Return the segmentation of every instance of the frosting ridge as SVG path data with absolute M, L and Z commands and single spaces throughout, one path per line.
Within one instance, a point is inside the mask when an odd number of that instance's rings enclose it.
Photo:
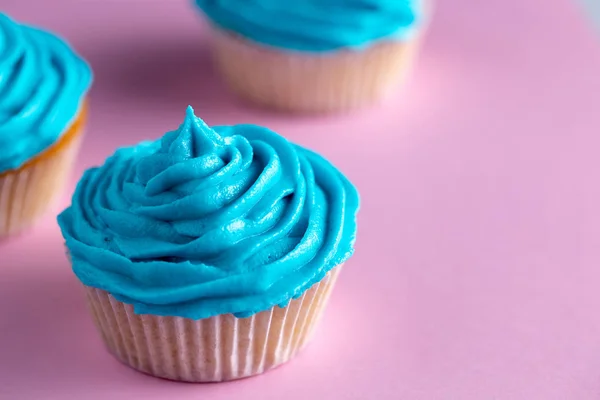
M 71 205 L 57 218 L 72 259 L 74 272 L 84 284 L 106 290 L 119 300 L 134 305 L 135 312 L 178 316 L 196 319 L 228 313 L 243 317 L 289 302 L 325 276 L 329 270 L 345 261 L 352 254 L 356 231 L 356 214 L 359 204 L 357 191 L 339 171 L 319 155 L 293 144 L 266 128 L 250 125 L 208 127 L 189 106 L 184 123 L 177 130 L 166 133 L 160 140 L 120 149 L 101 166 L 86 171 L 75 191 Z
M 0 12 L 0 150 L 0 172 L 18 168 L 54 143 L 72 122 L 80 108 L 82 99 L 91 84 L 92 76 L 90 68 L 71 48 L 66 42 L 51 33 L 32 27 L 19 24 Z
M 211 22 L 224 29 L 235 32 L 256 42 L 276 47 L 299 51 L 324 52 L 346 47 L 362 47 L 380 39 L 406 40 L 414 35 L 423 18 L 421 0 L 296 0 L 293 4 L 280 0 L 194 0 L 196 5 L 201 9 Z

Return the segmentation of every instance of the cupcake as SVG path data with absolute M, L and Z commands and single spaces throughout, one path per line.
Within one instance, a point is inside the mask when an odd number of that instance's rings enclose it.
M 29 227 L 48 209 L 62 189 L 70 171 L 78 149 L 86 116 L 85 97 L 92 80 L 90 68 L 72 49 L 66 42 L 51 33 L 32 27 L 16 23 L 4 14 L 0 15 L 0 237 L 16 234 Z
M 75 274 L 83 284 L 93 319 L 108 350 L 122 362 L 144 373 L 168 379 L 195 382 L 225 381 L 256 375 L 286 362 L 308 343 L 319 320 L 343 263 L 353 254 L 359 200 L 355 188 L 335 167 L 319 155 L 291 143 L 268 129 L 253 125 L 219 126 L 210 128 L 188 108 L 185 120 L 178 129 L 167 133 L 159 140 L 117 150 L 102 166 L 86 171 L 78 184 L 70 205 L 58 218 Z
M 205 15 L 213 28 L 215 61 L 227 84 L 243 98 L 264 106 L 286 111 L 315 113 L 341 111 L 375 103 L 394 90 L 407 74 L 414 60 L 424 20 L 423 0 L 298 0 L 291 3 L 279 0 L 195 0 L 196 4 Z

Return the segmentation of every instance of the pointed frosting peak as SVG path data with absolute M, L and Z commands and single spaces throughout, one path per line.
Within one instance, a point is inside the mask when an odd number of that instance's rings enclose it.
M 177 130 L 168 132 L 160 139 L 157 151 L 147 155 L 137 161 L 136 174 L 141 183 L 147 184 L 154 178 L 168 169 L 181 163 L 190 162 L 195 163 L 196 167 L 203 165 L 202 169 L 205 173 L 212 168 L 218 168 L 223 163 L 217 161 L 226 149 L 226 142 L 215 130 L 211 128 L 199 118 L 195 116 L 193 108 L 188 105 L 184 120 Z M 151 185 L 149 189 L 153 194 L 155 187 Z M 161 179 L 165 178 L 164 174 Z M 204 161 L 198 160 L 202 158 Z
M 169 133 L 163 137 L 163 150 L 177 157 L 192 158 L 196 158 L 214 152 L 216 148 L 224 145 L 223 139 L 216 131 L 212 129 L 201 119 L 196 116 L 192 107 L 188 105 L 184 121 L 177 130 Z

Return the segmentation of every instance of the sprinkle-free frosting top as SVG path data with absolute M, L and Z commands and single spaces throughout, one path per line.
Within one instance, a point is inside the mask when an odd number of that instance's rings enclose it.
M 82 100 L 92 82 L 92 75 L 89 66 L 63 40 L 48 32 L 36 28 L 18 24 L 5 15 L 0 13 L 0 172 L 18 168 L 26 162 L 52 145 L 70 125 L 80 109 Z
M 210 128 L 188 108 L 184 123 L 177 130 L 166 133 L 161 140 L 120 149 L 101 166 L 86 171 L 76 188 L 71 205 L 57 218 L 72 260 L 74 271 L 83 284 L 108 291 L 119 300 L 133 305 L 136 313 L 178 316 L 195 319 L 230 313 L 243 317 L 289 302 L 325 276 L 327 272 L 351 256 L 356 234 L 356 215 L 360 203 L 356 189 L 335 167 L 319 155 L 293 144 L 268 129 L 253 125 L 219 126 Z
M 215 25 L 262 44 L 297 51 L 320 52 L 349 47 L 362 47 L 381 39 L 405 40 L 411 38 L 415 33 L 422 20 L 422 0 L 296 0 L 292 1 L 278 0 L 194 0 L 197 5 Z

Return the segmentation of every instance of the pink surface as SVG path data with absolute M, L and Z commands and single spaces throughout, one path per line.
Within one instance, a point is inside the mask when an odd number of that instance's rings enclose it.
M 538 0 L 438 0 L 437 14 L 417 72 L 407 94 L 385 107 L 346 116 L 326 118 L 291 118 L 246 108 L 226 94 L 207 61 L 202 41 L 204 31 L 186 0 L 141 1 L 1 0 L 0 7 L 19 19 L 47 26 L 67 36 L 93 64 L 96 74 L 89 134 L 76 172 L 101 161 L 117 146 L 155 137 L 181 123 L 188 102 L 211 124 L 248 122 L 264 124 L 329 157 L 356 182 L 364 199 L 356 254 L 343 273 L 315 342 L 293 363 L 257 378 L 226 384 L 200 385 L 180 384 L 144 376 L 118 363 L 104 350 L 84 307 L 82 293 L 65 257 L 59 230 L 50 215 L 33 232 L 0 245 L 0 399 L 264 399 L 450 399 L 558 399 L 598 399 L 600 395 L 600 188 L 598 181 L 600 137 L 600 45 L 576 7 L 566 0 Z

